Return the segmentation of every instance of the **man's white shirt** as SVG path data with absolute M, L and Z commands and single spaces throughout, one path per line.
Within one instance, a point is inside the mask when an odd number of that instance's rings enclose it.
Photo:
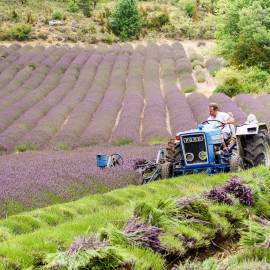
M 223 123 L 226 123 L 230 117 L 231 116 L 227 113 L 218 111 L 216 115 L 216 117 L 209 116 L 208 119 L 209 120 L 215 120 L 219 121 Z M 222 130 L 223 133 L 227 133 L 230 134 L 231 132 L 231 130 L 229 124 L 226 124 Z M 218 122 L 211 122 L 209 123 L 215 127 L 222 125 Z

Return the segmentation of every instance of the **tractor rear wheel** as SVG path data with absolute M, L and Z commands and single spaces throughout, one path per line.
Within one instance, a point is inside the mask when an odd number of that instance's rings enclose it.
M 258 134 L 251 136 L 246 140 L 246 145 L 244 148 L 244 155 L 243 159 L 245 163 L 248 168 L 253 167 L 260 165 L 263 165 L 267 167 L 270 167 L 270 137 L 268 131 L 264 129 L 263 129 L 258 132 Z
M 176 144 L 174 139 L 171 139 L 168 143 L 166 149 L 166 160 L 167 162 L 171 162 L 180 161 L 182 153 L 181 149 L 181 145 L 180 143 Z
M 160 171 L 161 179 L 165 179 L 173 177 L 172 176 L 172 164 L 170 162 L 166 162 L 164 163 L 159 165 L 161 166 Z

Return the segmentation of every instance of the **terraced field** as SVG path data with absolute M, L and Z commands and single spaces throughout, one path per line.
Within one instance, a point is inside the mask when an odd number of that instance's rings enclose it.
M 256 98 L 246 95 L 240 95 L 233 100 L 221 94 L 206 97 L 200 93 L 194 93 L 186 96 L 186 92 L 197 91 L 191 62 L 194 58 L 194 54 L 187 53 L 181 43 L 176 42 L 172 44 L 154 44 L 131 46 L 130 44 L 109 46 L 102 46 L 85 48 L 75 47 L 52 47 L 12 45 L 8 47 L 0 46 L 0 143 L 2 151 L 8 151 L 30 149 L 68 149 L 99 144 L 110 144 L 119 145 L 132 143 L 137 144 L 164 142 L 177 132 L 192 128 L 207 117 L 207 105 L 209 100 L 218 102 L 223 110 L 233 112 L 239 123 L 243 122 L 247 113 L 254 112 L 261 121 L 269 122 L 269 96 Z

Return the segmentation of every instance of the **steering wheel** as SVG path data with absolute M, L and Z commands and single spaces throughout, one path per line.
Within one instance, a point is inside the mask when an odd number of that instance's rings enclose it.
M 207 120 L 203 122 L 200 124 L 204 124 L 202 125 L 207 124 L 211 124 L 211 122 L 216 122 L 220 124 L 220 125 L 215 127 L 219 128 L 224 129 L 224 128 L 226 124 L 227 123 L 224 123 L 218 120 Z

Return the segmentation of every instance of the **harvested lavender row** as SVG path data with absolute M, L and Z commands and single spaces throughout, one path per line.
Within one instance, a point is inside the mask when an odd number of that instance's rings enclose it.
M 96 54 L 93 65 L 89 70 L 89 74 L 95 74 L 94 80 L 86 96 L 71 113 L 67 122 L 64 126 L 55 137 L 52 142 L 53 146 L 59 143 L 58 142 L 66 144 L 72 147 L 76 146 L 80 146 L 78 139 L 89 124 L 91 118 L 98 106 L 102 100 L 109 83 L 110 77 L 116 57 L 115 54 L 108 54 L 103 58 L 98 54 Z
M 250 114 L 255 114 L 258 120 L 265 123 L 269 126 L 270 124 L 270 115 L 269 110 L 267 110 L 265 106 L 258 100 L 251 96 L 246 94 L 240 94 L 235 97 L 234 100 L 237 104 L 245 113 Z
M 179 90 L 177 86 L 177 78 L 175 70 L 175 62 L 172 58 L 173 54 L 172 48 L 167 45 L 163 45 L 160 50 L 161 52 L 161 80 L 163 85 L 163 89 L 167 106 L 169 113 L 170 122 L 171 128 L 173 135 L 180 131 L 188 130 L 195 127 L 195 120 L 185 97 Z
M 39 57 L 42 56 L 42 51 L 33 49 L 26 58 L 22 64 L 23 68 L 18 72 L 11 82 L 17 82 L 17 88 L 11 87 L 10 83 L 3 89 L 0 102 L 0 111 L 2 111 L 9 106 L 17 101 L 22 98 L 29 93 L 34 90 L 34 84 L 33 87 L 29 87 L 28 82 L 28 78 L 33 77 L 39 77 L 39 72 L 38 74 L 39 68 L 36 69 L 34 62 L 37 66 L 45 57 Z M 31 59 L 31 62 L 33 59 L 33 64 L 31 65 L 27 65 Z M 21 60 L 20 58 L 19 61 Z M 37 71 L 36 73 L 35 70 Z
M 229 97 L 224 94 L 220 93 L 219 94 L 215 94 L 210 97 L 210 101 L 213 102 L 217 102 L 220 107 L 221 110 L 226 112 L 230 112 L 233 114 L 237 124 L 244 123 L 246 120 L 247 116 L 245 112 L 241 110 L 233 100 Z
M 130 60 L 129 69 L 127 77 L 127 88 L 124 100 L 119 122 L 116 128 L 112 137 L 112 142 L 115 144 L 127 143 L 140 142 L 140 133 L 141 113 L 143 109 L 144 104 L 143 91 L 143 82 L 142 80 L 143 76 L 144 58 L 142 54 L 138 52 L 134 52 Z M 132 125 L 129 124 L 132 119 Z
M 61 126 L 70 110 L 75 106 L 77 102 L 77 98 L 80 99 L 80 95 L 83 95 L 88 89 L 74 87 L 75 84 L 80 82 L 80 72 L 78 61 L 78 57 L 82 66 L 89 56 L 84 54 L 82 60 L 80 55 L 74 59 L 75 63 L 72 62 L 68 67 L 56 88 L 55 92 L 56 91 L 61 91 L 61 89 L 65 89 L 68 94 L 41 119 L 33 129 L 32 131 L 25 135 L 21 142 L 24 144 L 29 144 L 36 145 L 37 148 L 41 148 L 57 131 Z
M 108 190 L 125 186 L 129 184 L 135 184 L 140 182 L 140 175 L 133 170 L 133 160 L 139 156 L 142 156 L 147 159 L 152 159 L 156 156 L 157 147 L 135 147 L 127 146 L 125 147 L 95 147 L 80 149 L 79 151 L 59 152 L 32 152 L 2 156 L 0 159 L 0 183 L 1 187 L 0 194 L 0 212 L 5 216 L 4 207 L 10 202 L 17 202 L 29 207 L 41 207 L 55 202 L 56 198 L 67 201 L 78 198 L 85 194 L 98 192 L 97 188 L 102 188 Z M 121 154 L 124 160 L 124 165 L 119 167 L 109 168 L 103 170 L 97 167 L 95 158 L 97 154 L 111 154 L 116 153 Z
M 71 64 L 70 68 L 63 77 L 58 87 L 53 90 L 43 99 L 32 107 L 27 111 L 8 128 L 0 135 L 0 145 L 5 148 L 9 151 L 12 150 L 18 139 L 34 128 L 37 122 L 67 94 L 71 90 L 69 80 L 72 80 L 73 75 L 87 59 L 90 56 L 91 52 L 82 52 L 82 54 L 79 54 Z M 92 62 L 90 62 L 87 67 L 83 67 L 84 70 L 92 65 Z M 83 76 L 83 78 L 87 78 L 87 76 Z M 79 83 L 80 79 L 79 77 L 78 81 Z
M 208 110 L 208 106 L 209 102 L 208 98 L 203 95 L 204 94 L 197 93 L 193 93 L 187 96 L 187 100 L 194 116 L 197 122 L 197 124 L 207 120 L 207 119 L 209 115 Z
M 111 76 L 110 83 L 103 100 L 96 111 L 90 124 L 82 135 L 80 140 L 83 145 L 90 145 L 100 143 L 106 143 L 109 141 L 113 128 L 115 124 L 115 120 L 120 109 L 126 88 L 126 78 L 129 62 L 129 58 L 128 54 L 124 53 L 125 54 L 120 54 L 116 60 Z
M 159 62 L 156 60 L 159 59 L 159 50 L 158 46 L 151 45 L 147 47 L 147 53 L 145 62 L 143 79 L 144 85 L 144 94 L 146 103 L 144 111 L 144 116 L 142 125 L 143 129 L 142 138 L 144 142 L 149 142 L 157 137 L 161 137 L 166 138 L 170 136 L 166 126 L 166 106 L 161 91 L 160 87 L 159 74 Z
M 63 73 L 63 69 L 61 66 L 57 66 L 57 64 L 61 64 L 62 60 L 60 58 L 59 62 L 53 67 L 45 77 L 41 74 L 39 77 L 35 77 L 31 76 L 29 79 L 29 84 L 34 84 L 38 86 L 33 94 L 26 95 L 26 96 L 1 112 L 0 113 L 0 131 L 2 131 L 10 125 L 23 113 L 49 93 L 51 89 L 55 88 L 59 82 Z M 50 67 L 40 67 L 45 70 L 42 72 L 46 74 Z M 69 55 L 70 61 L 75 57 L 73 53 L 72 55 Z M 63 56 L 64 59 L 68 60 L 66 56 Z M 40 78 L 42 81 L 41 83 Z

